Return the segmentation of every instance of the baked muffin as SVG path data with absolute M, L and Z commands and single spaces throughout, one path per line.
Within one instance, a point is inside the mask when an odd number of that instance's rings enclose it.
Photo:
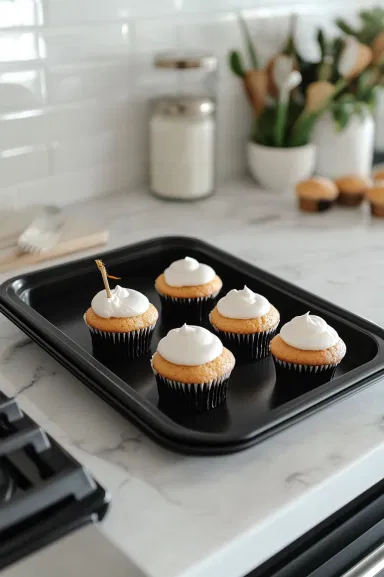
M 296 384 L 304 382 L 307 386 L 319 384 L 329 381 L 333 376 L 337 367 L 345 355 L 346 351 L 346 346 L 335 330 L 331 327 L 320 316 L 312 315 L 308 312 L 304 315 L 295 317 L 283 326 L 279 334 L 272 339 L 270 347 L 275 363 L 277 377 L 286 383 Z
M 366 197 L 370 204 L 371 210 L 371 215 L 379 217 L 384 217 L 384 182 L 374 184 L 371 188 L 366 191 Z
M 201 324 L 207 317 L 208 313 L 215 304 L 215 300 L 222 287 L 222 282 L 211 266 L 200 263 L 194 258 L 186 257 L 172 263 L 155 281 L 155 287 L 160 297 L 162 305 L 162 313 L 165 318 L 179 324 L 187 323 Z
M 111 297 L 107 297 L 107 291 L 103 290 L 97 293 L 92 300 L 91 306 L 84 315 L 84 319 L 90 331 L 94 354 L 98 359 L 106 361 L 111 360 L 117 360 L 121 358 L 136 358 L 149 353 L 154 329 L 158 318 L 158 312 L 154 305 L 150 304 L 147 297 L 140 292 L 117 285 L 114 289 L 110 290 Z
M 268 355 L 270 342 L 276 332 L 280 318 L 278 310 L 263 296 L 252 291 L 245 285 L 242 290 L 233 289 L 225 296 L 219 300 L 216 306 L 209 315 L 211 325 L 226 347 L 232 351 L 237 360 L 248 361 L 259 359 Z
M 299 182 L 296 186 L 296 192 L 298 199 L 300 210 L 307 212 L 322 212 L 331 208 L 335 202 L 339 192 L 335 183 L 331 179 L 320 177 L 315 177 Z
M 204 328 L 197 326 L 189 326 L 185 324 L 180 328 L 172 329 L 159 343 L 151 362 L 157 383 L 160 402 L 168 407 L 183 410 L 201 411 L 215 408 L 225 402 L 229 377 L 235 365 L 235 359 L 233 355 L 228 349 L 224 348 L 219 338 Z
M 358 206 L 362 203 L 366 191 L 371 185 L 370 179 L 355 175 L 349 175 L 336 179 L 335 183 L 338 189 L 339 193 L 337 200 L 339 204 L 347 206 Z
M 376 171 L 375 171 L 373 175 L 373 180 L 376 182 L 383 182 L 384 180 L 384 169 L 380 169 Z

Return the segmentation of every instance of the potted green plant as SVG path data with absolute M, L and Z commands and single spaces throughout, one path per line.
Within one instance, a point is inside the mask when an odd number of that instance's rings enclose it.
M 252 42 L 245 22 L 240 17 L 239 21 L 243 32 L 251 67 L 247 69 L 244 63 L 246 61 L 238 50 L 232 50 L 229 55 L 229 65 L 234 74 L 240 78 L 253 111 L 253 125 L 247 147 L 248 166 L 253 177 L 265 188 L 275 190 L 288 188 L 312 174 L 315 164 L 315 146 L 309 142 L 309 138 L 303 137 L 303 142 L 297 146 L 291 144 L 292 127 L 305 106 L 297 100 L 297 89 L 303 80 L 291 48 L 291 35 L 282 51 L 264 67 L 260 66 L 255 47 Z
M 372 49 L 353 36 L 327 41 L 321 31 L 318 35 L 322 56 L 316 72 L 318 79 L 342 87 L 334 97 L 327 110 L 315 125 L 311 140 L 317 147 L 316 171 L 320 174 L 331 178 L 335 178 L 348 174 L 358 174 L 367 177 L 371 171 L 373 157 L 374 139 L 374 121 L 372 116 L 375 100 L 375 88 L 377 84 L 376 70 L 372 63 Z
M 341 31 L 346 35 L 355 37 L 358 41 L 371 47 L 373 55 L 372 62 L 376 71 L 376 82 L 377 86 L 376 95 L 375 118 L 375 148 L 377 152 L 384 153 L 384 8 L 380 7 L 372 7 L 374 8 L 362 10 L 359 14 L 360 20 L 360 26 L 356 27 L 352 26 L 343 19 L 338 19 L 336 23 Z
M 244 63 L 244 59 L 239 51 L 232 50 L 229 55 L 229 64 L 232 71 L 242 80 L 247 97 L 252 107 L 254 117 L 253 126 L 247 148 L 247 154 L 250 173 L 267 189 L 287 189 L 301 180 L 309 177 L 315 169 L 316 157 L 316 145 L 313 141 L 313 134 L 317 123 L 333 103 L 362 72 L 370 63 L 372 56 L 371 50 L 357 41 L 352 52 L 344 42 L 339 42 L 338 69 L 337 78 L 325 75 L 326 67 L 330 65 L 325 57 L 321 63 L 312 64 L 305 62 L 298 53 L 295 46 L 294 29 L 294 17 L 289 36 L 285 45 L 264 67 L 260 67 L 255 48 L 252 42 L 245 22 L 239 18 L 252 68 L 247 69 Z

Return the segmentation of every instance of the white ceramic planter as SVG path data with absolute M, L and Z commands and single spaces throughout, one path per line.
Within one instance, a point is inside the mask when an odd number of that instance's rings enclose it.
M 314 130 L 312 141 L 317 147 L 316 174 L 331 178 L 336 178 L 351 174 L 356 175 L 367 176 L 371 173 L 374 147 L 374 121 L 372 115 L 367 111 L 363 118 L 359 115 L 355 114 L 351 117 L 346 127 L 341 131 L 337 133 L 333 118 L 330 113 L 326 113 L 317 123 Z
M 375 148 L 377 152 L 384 153 L 384 87 L 377 87 L 376 98 L 375 123 Z
M 292 148 L 279 148 L 262 146 L 253 142 L 248 142 L 247 149 L 248 166 L 253 177 L 262 186 L 267 189 L 281 191 L 288 190 L 297 184 L 300 180 L 308 178 L 313 174 L 315 166 L 316 156 L 316 147 L 312 144 L 308 144 L 303 146 Z

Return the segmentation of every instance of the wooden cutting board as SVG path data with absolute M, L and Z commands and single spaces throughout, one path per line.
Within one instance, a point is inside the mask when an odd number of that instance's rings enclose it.
M 108 231 L 95 224 L 87 222 L 71 217 L 64 223 L 59 240 L 55 246 L 48 250 L 40 253 L 20 253 L 15 245 L 17 238 L 21 233 L 32 221 L 37 214 L 37 209 L 29 209 L 21 213 L 2 213 L 0 216 L 0 272 L 3 272 L 40 263 L 77 252 L 105 245 L 108 241 Z

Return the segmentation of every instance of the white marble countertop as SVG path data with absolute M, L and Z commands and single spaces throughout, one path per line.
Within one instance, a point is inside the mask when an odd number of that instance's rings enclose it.
M 384 434 L 383 381 L 325 409 L 252 448 L 233 456 L 200 458 L 176 454 L 159 447 L 91 392 L 6 320 L 0 318 L 0 388 L 7 394 L 17 396 L 23 408 L 84 464 L 112 494 L 112 506 L 100 530 L 127 554 L 127 575 L 135 574 L 134 567 L 151 577 L 240 577 L 384 476 Z M 258 192 L 251 183 L 234 183 L 219 190 L 216 196 L 198 204 L 169 204 L 150 197 L 145 192 L 107 197 L 75 209 L 104 221 L 111 231 L 110 248 L 158 235 L 179 234 L 194 235 L 210 242 L 384 326 L 384 220 L 372 221 L 365 209 L 336 209 L 328 214 L 314 215 L 300 214 L 289 196 Z

